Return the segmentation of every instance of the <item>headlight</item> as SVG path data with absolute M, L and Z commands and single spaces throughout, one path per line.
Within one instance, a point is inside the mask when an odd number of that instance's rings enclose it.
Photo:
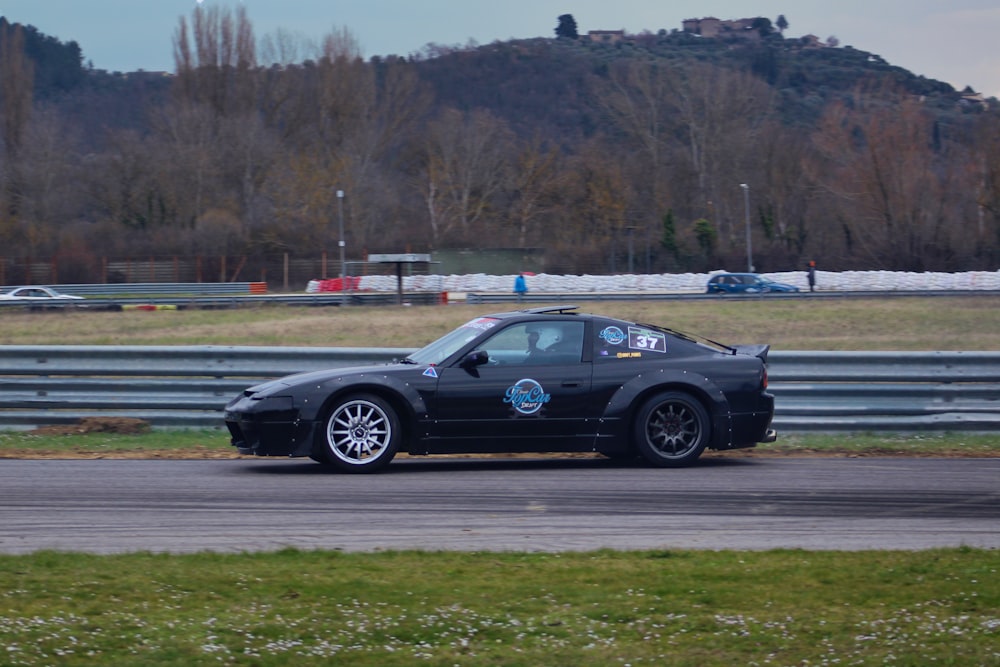
M 264 394 L 256 394 L 251 396 L 251 400 L 258 401 L 263 401 L 267 404 L 261 406 L 269 410 L 289 410 L 293 409 L 293 400 L 291 396 L 271 396 Z

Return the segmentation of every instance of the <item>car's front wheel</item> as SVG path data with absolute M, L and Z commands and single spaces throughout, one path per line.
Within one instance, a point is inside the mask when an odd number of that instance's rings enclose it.
M 657 467 L 677 467 L 687 465 L 697 460 L 707 445 L 710 435 L 710 423 L 708 413 L 702 404 L 692 396 L 683 392 L 664 392 L 653 397 L 642 405 L 636 416 L 634 427 L 634 443 L 644 458 Z
M 392 460 L 398 448 L 401 435 L 398 417 L 392 407 L 382 399 L 374 395 L 358 394 L 339 400 L 328 413 L 323 432 L 323 455 L 328 462 L 342 470 L 352 472 L 370 472 L 382 468 Z

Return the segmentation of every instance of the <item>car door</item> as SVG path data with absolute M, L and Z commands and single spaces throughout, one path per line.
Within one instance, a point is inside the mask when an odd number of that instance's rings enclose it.
M 560 322 L 516 322 L 501 329 L 476 347 L 476 351 L 486 351 L 490 362 L 472 367 L 453 366 L 438 369 L 437 391 L 429 405 L 433 422 L 430 430 L 443 447 L 461 451 L 551 451 L 576 449 L 592 441 L 593 426 L 588 424 L 587 397 L 590 391 L 592 368 L 589 351 L 584 360 L 585 320 L 572 320 Z

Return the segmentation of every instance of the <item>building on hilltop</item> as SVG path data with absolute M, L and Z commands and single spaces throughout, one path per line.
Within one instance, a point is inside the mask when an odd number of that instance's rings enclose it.
M 588 39 L 593 42 L 610 43 L 616 43 L 625 39 L 625 30 L 590 30 L 587 35 Z
M 746 18 L 731 20 L 723 20 L 713 17 L 707 17 L 698 19 L 687 19 L 682 22 L 682 31 L 709 38 L 724 37 L 740 37 L 754 39 L 760 37 L 759 33 L 754 29 L 753 25 L 756 20 L 755 18 Z
M 682 22 L 682 31 L 706 37 L 715 37 L 718 33 L 722 22 L 718 19 L 713 17 L 707 17 L 699 19 L 687 19 Z

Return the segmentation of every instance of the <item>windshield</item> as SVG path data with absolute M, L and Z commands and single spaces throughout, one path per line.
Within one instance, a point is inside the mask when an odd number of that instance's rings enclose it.
M 408 356 L 408 360 L 420 364 L 436 365 L 441 363 L 471 341 L 494 327 L 500 321 L 495 318 L 477 318 L 465 324 Z

